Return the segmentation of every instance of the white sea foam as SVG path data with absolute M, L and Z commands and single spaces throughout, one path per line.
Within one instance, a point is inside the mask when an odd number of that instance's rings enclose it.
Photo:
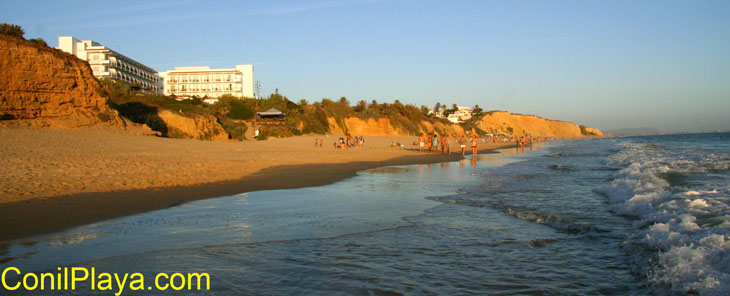
M 666 149 L 658 145 L 642 143 L 624 143 L 617 149 L 617 153 L 609 157 L 608 165 L 620 168 L 608 184 L 595 190 L 606 195 L 615 214 L 636 217 L 635 232 L 626 240 L 626 246 L 637 264 L 645 264 L 640 272 L 645 272 L 659 293 L 697 293 L 705 295 L 730 295 L 730 187 L 726 172 L 730 167 L 730 156 L 720 153 L 704 153 L 698 150 Z M 691 182 L 684 182 L 690 175 L 694 178 Z

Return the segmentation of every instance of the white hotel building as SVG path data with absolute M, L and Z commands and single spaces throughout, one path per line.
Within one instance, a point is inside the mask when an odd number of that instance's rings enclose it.
M 108 78 L 126 82 L 133 87 L 137 87 L 143 91 L 157 94 L 161 93 L 162 87 L 162 80 L 157 75 L 155 70 L 104 46 L 92 40 L 79 40 L 71 36 L 59 36 L 58 39 L 59 44 L 58 49 L 74 55 L 83 60 L 88 62 L 96 78 Z
M 164 90 L 164 95 L 174 95 L 179 98 L 188 98 L 195 96 L 200 98 L 207 97 L 203 100 L 207 103 L 213 103 L 217 102 L 217 97 L 225 94 L 229 94 L 238 97 L 243 97 L 254 98 L 254 88 L 253 65 L 237 65 L 232 69 L 211 69 L 207 66 L 199 67 L 177 67 L 173 70 L 158 73 L 159 76 L 163 78 Z

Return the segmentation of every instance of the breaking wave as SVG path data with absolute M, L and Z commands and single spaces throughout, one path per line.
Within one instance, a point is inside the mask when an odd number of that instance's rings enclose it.
M 655 291 L 661 294 L 672 293 L 697 293 L 705 295 L 730 295 L 730 188 L 730 155 L 727 149 L 711 149 L 712 145 L 705 149 L 652 143 L 628 142 L 619 144 L 617 151 L 607 159 L 607 165 L 619 168 L 605 185 L 600 186 L 593 191 L 606 196 L 615 214 L 634 218 L 634 230 L 624 243 L 636 266 L 634 273 L 646 274 Z

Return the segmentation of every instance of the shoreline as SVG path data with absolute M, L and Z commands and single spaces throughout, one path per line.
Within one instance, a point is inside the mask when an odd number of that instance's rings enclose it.
M 324 163 L 282 165 L 265 168 L 248 176 L 236 180 L 208 183 L 190 186 L 177 186 L 94 193 L 81 193 L 44 199 L 32 199 L 6 203 L 0 203 L 0 224 L 4 225 L 0 230 L 0 242 L 16 241 L 38 235 L 56 232 L 78 226 L 131 215 L 163 209 L 198 200 L 226 196 L 255 191 L 313 187 L 331 184 L 357 175 L 359 171 L 388 166 L 437 163 L 456 161 L 463 158 L 458 152 L 453 152 L 449 155 L 430 153 L 403 156 L 377 161 L 356 161 L 340 163 Z M 479 150 L 479 154 L 492 153 L 497 150 L 514 147 L 513 143 L 499 143 Z

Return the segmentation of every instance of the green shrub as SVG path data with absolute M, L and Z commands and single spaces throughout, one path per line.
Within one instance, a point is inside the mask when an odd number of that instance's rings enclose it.
M 230 109 L 227 115 L 232 118 L 235 119 L 242 119 L 240 120 L 250 119 L 254 117 L 254 113 L 253 110 L 249 109 L 243 102 L 232 102 Z
M 0 34 L 8 35 L 22 39 L 23 39 L 24 31 L 19 25 L 3 23 L 1 24 L 0 25 Z
M 102 94 L 107 97 L 108 97 L 110 101 L 116 104 L 122 104 L 128 102 L 131 92 L 129 85 L 123 81 L 119 81 L 110 79 L 103 78 L 99 80 L 99 81 L 102 86 Z
M 229 134 L 230 138 L 236 140 L 241 141 L 245 140 L 245 134 L 247 130 L 247 125 L 238 123 L 228 118 L 219 118 L 218 121 L 226 132 Z
M 308 134 L 312 133 L 319 134 L 324 134 L 329 131 L 329 127 L 326 112 L 318 105 L 309 106 L 303 110 L 304 112 L 300 115 L 296 116 L 303 126 L 301 132 L 303 134 Z
M 48 47 L 48 46 L 44 39 L 40 38 L 35 38 L 28 40 L 39 45 L 43 47 Z

